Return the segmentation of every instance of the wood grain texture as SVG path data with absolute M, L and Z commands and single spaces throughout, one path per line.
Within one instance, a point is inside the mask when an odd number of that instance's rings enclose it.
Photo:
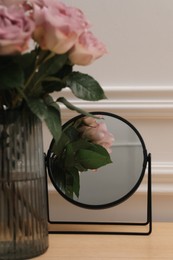
M 61 234 L 49 235 L 49 248 L 46 253 L 39 257 L 33 258 L 40 260 L 56 260 L 97 260 L 106 260 L 113 259 L 126 260 L 135 259 L 142 260 L 146 259 L 151 260 L 173 260 L 173 223 L 153 223 L 153 231 L 151 235 L 147 236 L 136 236 L 114 235 L 70 235 L 66 234 L 64 235 Z

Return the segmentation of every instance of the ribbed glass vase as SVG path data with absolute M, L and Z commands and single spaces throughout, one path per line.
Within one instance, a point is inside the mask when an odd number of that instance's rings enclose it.
M 47 209 L 45 173 L 43 148 L 42 129 L 42 124 L 31 112 L 24 110 L 4 110 L 0 112 L 0 259 L 7 260 L 14 259 L 30 259 L 45 252 L 48 247 Z

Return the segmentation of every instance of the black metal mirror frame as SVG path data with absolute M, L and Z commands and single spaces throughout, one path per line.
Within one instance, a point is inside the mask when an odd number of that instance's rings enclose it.
M 142 145 L 144 159 L 143 164 L 142 171 L 138 180 L 134 186 L 126 195 L 119 199 L 113 202 L 102 205 L 90 205 L 81 203 L 71 199 L 64 195 L 64 194 L 61 190 L 57 188 L 53 178 L 50 165 L 51 155 L 52 151 L 51 151 L 54 141 L 53 139 L 51 143 L 46 157 L 46 165 L 48 170 L 48 174 L 52 183 L 57 192 L 66 200 L 75 205 L 87 209 L 95 209 L 93 210 L 105 209 L 111 207 L 115 207 L 119 204 L 123 202 L 133 195 L 140 185 L 145 174 L 146 169 L 148 164 L 147 188 L 147 217 L 146 222 L 142 223 L 114 222 L 74 222 L 69 221 L 67 222 L 62 222 L 67 225 L 73 224 L 77 225 L 99 225 L 101 226 L 106 225 L 110 225 L 117 226 L 115 225 L 124 226 L 146 226 L 148 227 L 147 231 L 118 231 L 90 231 L 76 230 L 72 231 L 68 230 L 60 231 L 56 230 L 50 231 L 50 233 L 65 233 L 82 234 L 86 233 L 99 234 L 111 234 L 144 235 L 149 235 L 152 230 L 152 206 L 151 175 L 151 154 L 147 154 L 146 147 L 142 137 L 139 132 L 130 122 L 123 118 L 117 115 L 106 112 L 101 111 L 97 112 L 91 112 L 92 114 L 97 115 L 104 115 L 112 117 L 118 119 L 128 125 L 135 132 L 139 139 Z M 84 115 L 79 115 L 66 122 L 63 126 L 63 128 L 65 127 L 75 120 L 77 120 Z M 50 225 L 62 224 L 60 221 L 51 221 L 48 211 L 48 220 Z M 47 190 L 47 196 L 48 210 L 49 208 L 49 195 Z M 48 188 L 48 183 L 47 186 Z

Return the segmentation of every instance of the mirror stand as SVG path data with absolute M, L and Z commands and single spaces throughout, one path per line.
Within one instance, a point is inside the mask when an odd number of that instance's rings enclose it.
M 147 178 L 146 201 L 146 221 L 137 221 L 133 222 L 129 221 L 118 222 L 100 221 L 102 222 L 92 221 L 91 222 L 85 221 L 66 221 L 52 220 L 50 216 L 50 211 L 48 185 L 48 173 L 47 176 L 47 193 L 48 213 L 49 233 L 54 234 L 89 234 L 122 235 L 147 235 L 151 234 L 152 230 L 152 189 L 151 158 L 151 154 L 147 154 Z M 117 208 L 116 204 L 113 208 Z M 86 210 L 88 209 L 83 209 Z
M 82 114 L 72 118 L 63 125 L 63 135 L 57 144 L 53 139 L 45 157 L 46 167 L 48 171 L 47 176 L 47 195 L 48 211 L 49 233 L 90 234 L 149 235 L 152 231 L 152 209 L 151 180 L 151 154 L 148 155 L 144 141 L 138 130 L 126 119 L 114 114 L 103 111 L 97 112 L 90 112 L 97 117 L 85 117 Z M 91 132 L 94 136 L 93 140 Z M 102 164 L 106 161 L 106 165 Z

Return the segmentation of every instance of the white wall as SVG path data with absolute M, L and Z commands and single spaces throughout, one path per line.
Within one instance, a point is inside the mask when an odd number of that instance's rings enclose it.
M 67 92 L 64 93 L 74 104 L 90 111 L 99 110 L 110 111 L 128 119 L 142 134 L 148 150 L 152 155 L 153 195 L 153 218 L 157 221 L 173 221 L 173 215 L 173 136 L 172 138 L 173 130 L 173 0 L 99 0 L 64 0 L 64 2 L 82 8 L 93 25 L 93 30 L 98 36 L 107 46 L 109 53 L 105 56 L 90 66 L 76 69 L 86 72 L 94 76 L 102 85 L 108 97 L 108 100 L 90 103 L 77 100 Z M 44 128 L 45 151 L 47 150 L 49 142 L 51 138 L 45 127 Z M 65 110 L 62 106 L 64 122 L 76 114 Z M 138 197 L 134 202 L 140 213 L 140 200 L 144 193 L 142 187 Z
M 91 66 L 85 69 L 94 75 L 95 75 L 104 86 L 111 85 L 116 86 L 125 85 L 138 86 L 145 85 L 161 86 L 172 85 L 173 81 L 173 75 L 172 71 L 173 65 L 173 21 L 172 17 L 173 11 L 173 0 L 88 0 L 65 0 L 64 2 L 69 3 L 74 6 L 78 6 L 84 10 L 93 26 L 92 29 L 95 33 L 106 45 L 109 52 L 106 56 Z

